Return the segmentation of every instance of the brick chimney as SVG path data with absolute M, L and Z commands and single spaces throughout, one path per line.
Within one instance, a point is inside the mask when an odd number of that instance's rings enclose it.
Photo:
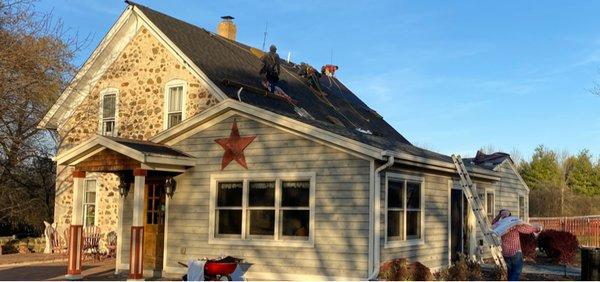
M 217 34 L 234 41 L 236 40 L 236 35 L 237 29 L 235 24 L 232 20 L 235 18 L 231 16 L 222 16 L 222 21 L 218 24 L 217 29 Z

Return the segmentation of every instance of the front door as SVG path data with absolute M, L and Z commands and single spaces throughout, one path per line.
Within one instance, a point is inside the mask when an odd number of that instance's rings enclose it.
M 144 252 L 143 263 L 144 269 L 162 270 L 163 261 L 164 235 L 165 199 L 164 181 L 147 181 L 145 188 L 145 199 Z
M 467 252 L 466 246 L 468 246 L 467 221 L 468 212 L 466 200 L 461 189 L 451 189 L 451 212 L 450 216 L 451 232 L 450 240 L 451 256 L 452 263 L 458 260 L 458 254 Z

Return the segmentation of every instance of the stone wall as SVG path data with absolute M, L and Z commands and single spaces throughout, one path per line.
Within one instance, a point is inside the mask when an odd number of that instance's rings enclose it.
M 101 91 L 115 87 L 119 91 L 117 96 L 118 106 L 116 122 L 119 137 L 146 140 L 163 130 L 164 100 L 166 83 L 173 80 L 183 80 L 187 82 L 187 95 L 186 114 L 188 118 L 217 103 L 216 99 L 209 93 L 186 67 L 180 64 L 174 56 L 156 39 L 143 27 L 94 86 L 86 99 L 81 103 L 68 121 L 59 128 L 59 133 L 65 138 L 63 148 L 71 146 L 85 140 L 91 135 L 99 132 L 100 101 Z
M 116 122 L 118 137 L 147 140 L 163 130 L 164 101 L 166 84 L 173 80 L 183 80 L 187 82 L 186 102 L 185 109 L 187 119 L 218 102 L 201 84 L 200 81 L 165 48 L 146 28 L 142 28 L 93 86 L 89 94 L 65 123 L 57 129 L 62 139 L 61 150 L 63 151 L 84 141 L 100 131 L 100 98 L 103 91 L 110 88 L 118 89 L 117 99 L 118 103 Z M 108 173 L 88 173 L 87 177 L 97 178 L 98 216 L 97 222 L 104 234 L 117 229 L 119 196 L 118 189 L 118 176 Z M 72 168 L 58 167 L 57 174 L 55 219 L 60 231 L 69 226 L 71 219 L 72 195 Z

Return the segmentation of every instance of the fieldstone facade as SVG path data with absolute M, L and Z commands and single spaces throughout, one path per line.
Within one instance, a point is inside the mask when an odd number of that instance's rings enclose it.
M 69 149 L 100 132 L 100 105 L 102 93 L 107 89 L 118 90 L 116 124 L 118 137 L 143 140 L 147 140 L 164 130 L 163 120 L 165 100 L 165 85 L 171 81 L 177 80 L 186 81 L 185 114 L 184 119 L 195 115 L 218 102 L 192 73 L 174 57 L 172 53 L 163 45 L 145 28 L 141 28 L 137 34 L 118 56 L 109 68 L 98 80 L 92 88 L 89 94 L 77 108 L 66 122 L 57 129 L 62 139 L 61 150 Z M 88 173 L 85 178 L 93 178 L 97 180 L 96 222 L 104 234 L 117 229 L 119 201 L 118 185 L 119 177 L 111 173 Z M 72 195 L 72 167 L 57 167 L 57 177 L 55 211 L 54 217 L 60 232 L 69 226 L 71 219 Z

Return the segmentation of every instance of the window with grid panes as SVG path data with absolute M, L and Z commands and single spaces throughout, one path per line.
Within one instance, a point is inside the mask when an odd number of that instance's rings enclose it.
M 116 96 L 115 92 L 110 94 L 105 94 L 102 96 L 102 100 L 101 127 L 101 131 L 102 135 L 115 136 L 116 130 L 115 131 L 116 121 L 116 109 L 117 105 L 116 100 Z
M 183 91 L 184 87 L 180 85 L 181 86 L 172 86 L 168 88 L 167 107 L 167 128 L 174 126 L 182 122 L 183 116 L 183 95 L 184 95 Z
M 215 209 L 215 236 L 227 238 L 286 240 L 307 240 L 310 234 L 310 215 L 311 211 L 310 204 L 311 183 L 307 180 L 292 181 L 275 179 L 268 181 L 236 181 L 218 182 Z M 245 217 L 245 224 L 242 223 Z
M 418 239 L 422 239 L 422 217 L 423 213 L 422 198 L 422 182 L 411 180 L 389 179 L 387 187 L 387 228 L 387 241 L 405 241 Z
M 96 191 L 97 193 L 96 185 L 97 183 L 95 179 L 86 179 L 84 187 L 85 190 L 83 207 L 84 215 L 84 226 L 88 226 L 95 225 L 96 211 Z

